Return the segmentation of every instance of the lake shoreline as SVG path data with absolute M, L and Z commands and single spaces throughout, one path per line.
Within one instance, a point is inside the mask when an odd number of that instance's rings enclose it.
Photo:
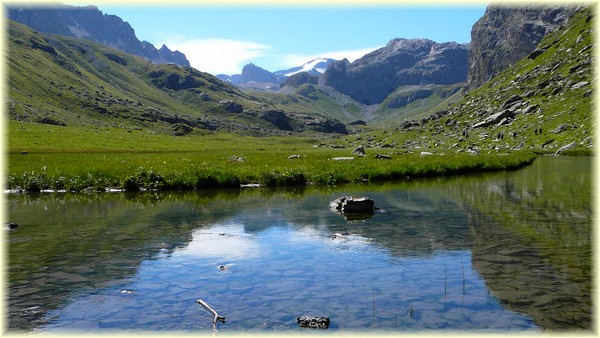
M 74 192 L 99 193 L 149 191 L 190 191 L 208 189 L 247 189 L 302 186 L 329 186 L 353 183 L 386 182 L 438 177 L 443 177 L 509 170 L 517 170 L 532 164 L 537 157 L 545 155 L 529 151 L 516 151 L 508 153 L 482 154 L 464 154 L 427 153 L 395 155 L 394 161 L 359 157 L 351 161 L 333 161 L 330 157 L 323 159 L 305 159 L 315 154 L 305 154 L 303 159 L 275 162 L 255 161 L 243 159 L 238 163 L 229 159 L 227 166 L 209 165 L 202 163 L 203 167 L 155 169 L 158 160 L 154 159 L 150 166 L 133 168 L 119 172 L 100 166 L 81 169 L 76 173 L 68 173 L 69 168 L 62 169 L 49 164 L 36 172 L 30 164 L 28 170 L 10 173 L 4 194 L 33 193 L 67 193 Z M 42 160 L 47 160 L 50 154 L 41 155 Z M 89 157 L 100 157 L 96 154 L 88 154 Z M 251 158 L 253 153 L 246 156 Z

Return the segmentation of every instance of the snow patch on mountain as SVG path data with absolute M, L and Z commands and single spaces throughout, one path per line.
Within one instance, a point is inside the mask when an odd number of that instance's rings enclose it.
M 317 58 L 306 63 L 299 67 L 295 67 L 287 70 L 275 72 L 286 77 L 290 77 L 296 74 L 303 72 L 307 72 L 314 75 L 320 74 L 324 73 L 327 68 L 329 64 L 335 61 L 334 59 L 324 58 Z

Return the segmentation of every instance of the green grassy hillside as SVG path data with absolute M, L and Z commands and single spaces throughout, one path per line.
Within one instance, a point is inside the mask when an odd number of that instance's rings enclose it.
M 258 97 L 275 107 L 299 112 L 312 113 L 317 112 L 322 115 L 341 121 L 348 124 L 360 120 L 365 121 L 371 128 L 381 128 L 395 122 L 427 117 L 438 107 L 450 103 L 452 98 L 465 84 L 443 85 L 402 86 L 392 93 L 380 104 L 367 106 L 327 86 L 306 83 L 296 86 L 286 86 L 276 91 L 262 91 L 247 89 L 241 90 L 254 97 Z
M 411 150 L 418 149 L 433 152 L 453 151 L 488 152 L 499 152 L 520 149 L 530 149 L 541 152 L 554 153 L 590 153 L 593 145 L 593 98 L 592 94 L 593 78 L 593 14 L 589 7 L 578 12 L 569 22 L 568 26 L 546 36 L 534 52 L 481 87 L 466 94 L 455 103 L 422 119 L 410 121 L 397 121 L 393 128 L 359 136 L 345 138 L 351 144 L 364 144 L 368 147 Z
M 328 114 L 351 121 L 375 114 L 372 107 L 364 107 L 323 87 L 307 84 L 298 86 L 293 91 L 276 94 L 244 93 L 210 75 L 191 68 L 151 64 L 141 59 L 86 41 L 36 33 L 19 24 L 9 23 L 7 114 L 9 118 L 7 188 L 28 190 L 53 189 L 78 190 L 112 187 L 128 189 L 191 189 L 215 187 L 237 187 L 245 183 L 259 183 L 266 186 L 318 184 L 377 181 L 515 168 L 532 162 L 535 152 L 590 153 L 592 148 L 592 84 L 593 43 L 591 9 L 586 9 L 577 14 L 566 28 L 546 37 L 535 52 L 482 87 L 459 98 L 460 91 L 449 97 L 457 88 L 432 88 L 438 97 L 456 102 L 421 120 L 388 122 L 385 129 L 374 130 L 370 127 L 351 126 L 357 134 L 341 136 L 330 131 L 345 132 L 345 126 L 322 116 Z M 395 92 L 391 108 L 405 101 L 409 105 L 427 105 L 419 100 L 418 88 L 414 91 L 403 89 Z M 359 145 L 365 146 L 365 157 L 353 150 Z M 415 116 L 425 116 L 425 110 L 414 109 Z M 569 151 L 557 151 L 568 144 Z
M 37 33 L 22 25 L 8 20 L 8 115 L 11 120 L 23 121 L 64 126 L 107 126 L 131 129 L 147 129 L 156 132 L 178 135 L 216 130 L 249 135 L 285 135 L 289 132 L 322 131 L 322 126 L 315 126 L 305 123 L 306 118 L 288 110 L 277 116 L 286 120 L 284 124 L 273 121 L 272 114 L 266 117 L 262 112 L 274 109 L 265 101 L 246 94 L 211 75 L 192 68 L 172 65 L 156 65 L 134 56 L 85 40 Z M 323 121 L 319 114 L 313 113 L 313 125 Z
M 364 111 L 368 108 L 353 99 L 330 88 L 319 85 L 309 84 L 303 84 L 296 87 L 286 86 L 277 91 L 262 91 L 244 90 L 248 94 L 262 99 L 277 108 L 300 112 L 311 113 L 317 112 L 325 116 L 339 120 L 345 123 L 349 123 L 364 118 Z

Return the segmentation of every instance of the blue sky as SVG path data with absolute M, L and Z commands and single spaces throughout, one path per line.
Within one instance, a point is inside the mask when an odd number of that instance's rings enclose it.
M 470 42 L 471 26 L 484 14 L 486 5 L 481 3 L 450 6 L 365 6 L 289 6 L 261 5 L 249 6 L 235 5 L 221 6 L 183 5 L 163 6 L 155 5 L 139 6 L 97 5 L 103 13 L 117 15 L 132 26 L 138 38 L 153 43 L 158 49 L 165 43 L 170 49 L 184 52 L 194 68 L 214 74 L 239 74 L 243 66 L 250 62 L 270 71 L 286 69 L 300 65 L 317 57 L 346 58 L 353 61 L 369 52 L 385 46 L 392 38 L 427 38 L 437 42 L 455 41 L 462 43 Z

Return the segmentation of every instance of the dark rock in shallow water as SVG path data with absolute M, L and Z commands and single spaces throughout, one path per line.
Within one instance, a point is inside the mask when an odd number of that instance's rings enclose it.
M 298 324 L 302 327 L 317 328 L 327 329 L 328 328 L 330 323 L 330 319 L 327 317 L 318 317 L 306 316 L 302 316 L 297 318 L 297 320 Z
M 367 197 L 355 197 L 346 196 L 338 198 L 330 203 L 330 209 L 342 213 L 362 213 L 373 214 L 375 209 L 374 202 L 373 200 Z

